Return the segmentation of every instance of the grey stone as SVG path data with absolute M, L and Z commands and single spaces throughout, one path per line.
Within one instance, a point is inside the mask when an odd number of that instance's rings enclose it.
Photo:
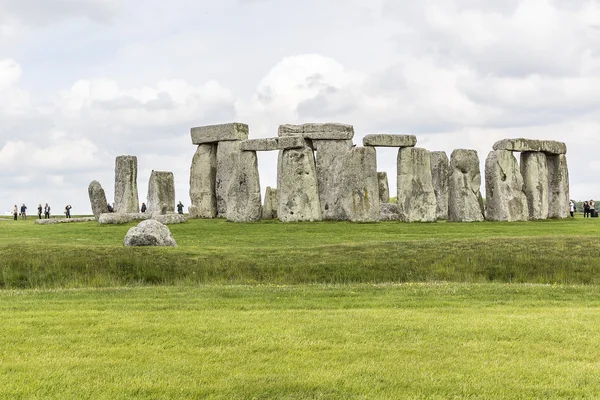
M 314 155 L 312 149 L 306 147 L 302 149 L 291 149 L 282 151 L 281 159 L 278 193 L 278 217 L 280 221 L 285 222 L 314 221 L 318 221 L 322 220 Z
M 98 181 L 92 181 L 88 187 L 88 192 L 92 210 L 94 216 L 97 220 L 101 213 L 108 213 L 108 204 L 105 192 L 101 185 Z
M 172 172 L 160 171 L 152 171 L 149 179 L 147 201 L 148 201 L 147 212 L 152 213 L 160 212 L 161 214 L 172 213 L 175 211 L 175 197 L 174 176 Z
M 216 183 L 215 188 L 218 218 L 226 218 L 227 214 L 227 204 L 229 185 L 234 178 L 240 162 L 241 150 L 241 142 L 237 141 L 229 141 L 225 142 L 220 142 L 217 148 L 217 160 Z
M 386 147 L 414 147 L 417 143 L 417 139 L 415 135 L 389 134 L 367 134 L 363 139 L 363 146 Z
M 401 219 L 399 213 L 398 205 L 394 203 L 381 203 L 380 206 L 380 221 L 398 221 Z
M 241 142 L 241 151 L 273 151 L 280 150 L 277 138 L 262 138 L 260 139 L 253 139 L 245 140 Z
M 76 223 L 89 222 L 96 221 L 96 217 L 84 217 L 80 218 L 58 218 L 42 219 L 38 219 L 33 223 L 40 225 L 48 225 L 68 223 Z
M 436 208 L 436 219 L 441 220 L 448 220 L 448 209 L 449 205 L 448 201 L 449 177 L 449 160 L 447 154 L 442 151 L 435 151 L 430 153 L 430 158 L 432 178 L 437 205 Z
M 265 193 L 264 201 L 263 205 L 262 214 L 262 219 L 277 219 L 277 210 L 278 206 L 277 197 L 277 189 L 272 188 L 267 186 Z
M 524 221 L 529 219 L 529 210 L 526 196 L 523 190 L 524 183 L 517 160 L 510 151 L 504 150 L 497 150 L 489 153 L 485 166 L 486 192 L 486 219 L 492 221 Z
M 379 195 L 380 203 L 388 203 L 390 202 L 390 198 L 389 185 L 388 176 L 386 172 L 379 172 L 377 173 L 379 185 Z
M 555 155 L 566 154 L 567 150 L 566 144 L 562 142 L 546 140 L 537 140 L 519 138 L 515 139 L 506 139 L 496 142 L 493 146 L 493 150 L 503 150 L 519 152 L 543 152 L 550 155 Z
M 147 220 L 142 222 L 136 227 L 130 228 L 124 239 L 124 245 L 127 246 L 178 246 L 177 245 L 168 227 L 161 223 L 155 220 Z
M 248 151 L 239 153 L 238 163 L 237 167 L 234 171 L 233 176 L 229 183 L 227 190 L 227 209 L 226 216 L 228 221 L 233 222 L 258 222 L 261 218 L 262 210 L 259 175 L 256 152 Z
M 199 145 L 193 158 L 190 173 L 190 197 L 192 205 L 188 209 L 191 218 L 215 218 L 217 214 L 216 182 L 217 168 L 217 145 L 211 144 Z
M 316 140 L 312 142 L 316 150 L 316 168 L 318 184 L 319 196 L 321 207 L 321 215 L 324 220 L 346 220 L 346 215 L 341 206 L 340 196 L 341 174 L 344 157 L 352 147 L 352 140 Z
M 415 148 L 407 147 L 399 149 L 397 163 L 397 187 L 398 193 L 397 200 L 400 218 L 406 222 L 434 222 L 436 219 L 436 212 L 437 204 L 433 186 L 429 151 L 422 148 Z
M 240 123 L 227 123 L 229 124 L 212 125 L 192 128 L 191 133 L 192 143 L 198 145 L 208 143 L 215 143 L 225 141 L 235 141 L 248 139 L 249 131 L 248 125 Z
M 165 225 L 178 224 L 185 223 L 187 220 L 184 215 L 176 213 L 172 213 L 170 214 L 154 214 L 151 219 L 160 222 L 160 223 Z
M 533 220 L 543 220 L 548 218 L 549 204 L 549 193 L 548 174 L 547 157 L 544 153 L 538 152 L 521 152 L 520 167 L 524 182 L 524 191 L 528 202 L 529 214 L 529 218 Z
M 478 153 L 474 150 L 457 149 L 452 152 L 450 161 L 449 176 L 449 196 L 448 220 L 454 222 L 475 222 L 484 221 L 484 208 L 483 199 L 481 193 L 481 177 Z
M 278 149 L 281 150 L 289 149 L 302 148 L 306 146 L 312 147 L 312 143 L 308 143 L 302 136 L 286 136 L 284 137 L 280 137 L 276 140 L 278 140 Z
M 279 127 L 278 136 L 293 136 L 302 135 L 305 139 L 318 140 L 351 140 L 354 135 L 354 128 L 350 125 L 335 123 L 308 123 L 301 125 L 283 125 Z
M 570 193 L 569 192 L 569 173 L 567 163 L 566 155 L 558 155 L 556 156 L 547 156 L 549 193 L 549 213 L 548 217 L 553 219 L 560 218 L 567 218 L 569 214 L 569 209 L 568 209 Z
M 377 170 L 376 150 L 372 147 L 357 147 L 352 149 L 344 156 L 341 170 L 340 197 L 342 209 L 347 219 L 353 222 L 376 222 L 380 220 L 379 192 L 379 184 Z
M 117 156 L 115 164 L 115 172 L 114 211 L 120 213 L 130 213 L 139 211 L 139 206 L 137 182 L 137 176 L 138 170 L 137 161 L 137 157 L 133 156 Z
M 124 224 L 133 221 L 132 217 L 126 213 L 105 213 L 100 215 L 98 219 L 98 223 L 102 225 L 107 224 Z

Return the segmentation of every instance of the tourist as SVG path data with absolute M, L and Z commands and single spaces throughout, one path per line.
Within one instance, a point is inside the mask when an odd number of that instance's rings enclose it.
M 569 209 L 571 217 L 574 217 L 574 214 L 576 210 L 576 206 L 574 201 L 572 200 L 570 200 L 569 207 Z
M 590 217 L 594 217 L 596 216 L 595 211 L 595 203 L 593 199 L 591 199 L 589 203 L 590 213 Z
M 49 219 L 50 215 L 51 208 L 50 207 L 48 204 L 49 203 L 46 203 L 44 209 L 44 214 L 46 219 Z
M 40 203 L 37 210 L 38 212 L 38 219 L 42 219 L 42 216 L 43 208 L 41 204 Z
M 183 210 L 184 206 L 181 201 L 180 201 L 177 206 L 177 209 L 179 214 L 183 214 Z
M 584 214 L 584 218 L 585 218 L 589 217 L 590 211 L 590 207 L 588 201 L 584 201 L 583 206 Z
M 26 220 L 26 212 L 27 208 L 24 203 L 23 205 L 22 203 L 21 210 L 21 218 L 24 220 Z
M 147 205 L 146 207 L 145 203 L 142 203 L 141 210 L 142 213 L 145 213 L 147 209 Z
M 18 220 L 18 207 L 15 203 L 13 211 L 14 220 L 16 220 L 14 221 Z
M 108 211 L 109 213 L 113 213 L 114 212 L 114 208 L 109 204 L 107 204 Z
M 69 205 L 68 204 L 65 208 L 65 212 L 66 218 L 71 218 L 71 214 L 70 211 L 72 207 Z

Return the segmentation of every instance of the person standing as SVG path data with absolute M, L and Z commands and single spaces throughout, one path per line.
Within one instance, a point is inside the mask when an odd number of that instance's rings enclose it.
M 144 202 L 143 202 L 141 206 L 141 212 L 144 213 L 147 211 L 147 207 Z
M 575 209 L 575 202 L 572 200 L 570 200 L 569 207 L 569 209 L 571 217 L 574 217 Z
M 595 217 L 595 203 L 593 199 L 591 199 L 589 203 L 590 211 L 590 217 Z
M 180 201 L 177 206 L 177 209 L 179 214 L 183 214 L 183 210 L 184 206 L 181 201 Z
M 588 201 L 584 201 L 583 205 L 584 217 L 585 218 L 589 217 L 590 209 Z
M 65 212 L 66 218 L 71 218 L 71 216 L 70 211 L 72 207 L 69 205 L 68 204 L 65 208 Z
M 24 203 L 23 205 L 22 203 L 21 210 L 21 218 L 24 220 L 26 220 L 26 212 L 27 208 Z
M 48 204 L 49 203 L 46 203 L 44 209 L 44 214 L 46 219 L 49 219 L 50 215 L 51 208 L 50 207 Z
M 41 219 L 42 217 L 42 213 L 43 209 L 41 204 L 40 203 L 37 210 L 38 212 L 38 219 Z
M 13 210 L 13 214 L 15 222 L 17 219 L 18 221 L 18 206 L 15 203 Z

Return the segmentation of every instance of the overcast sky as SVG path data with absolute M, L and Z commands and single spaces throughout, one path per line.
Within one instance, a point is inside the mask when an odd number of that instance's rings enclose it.
M 91 212 L 86 188 L 91 180 L 100 180 L 112 202 L 114 187 L 114 158 L 119 155 L 138 155 L 140 201 L 144 201 L 151 169 L 175 172 L 177 199 L 189 206 L 189 166 L 195 150 L 188 131 L 194 126 L 235 121 L 249 124 L 251 138 L 276 136 L 279 124 L 332 121 L 355 125 L 357 145 L 367 133 L 414 133 L 421 146 L 430 150 L 477 149 L 482 165 L 495 140 L 513 137 L 552 139 L 567 142 L 572 199 L 600 198 L 600 0 L 226 0 L 214 1 L 192 0 L 0 0 L 0 211 L 9 211 L 14 203 L 27 203 L 31 214 L 38 203 L 50 203 L 56 213 L 71 202 L 74 214 Z M 276 154 L 259 153 L 262 188 L 276 183 Z M 388 171 L 395 192 L 396 150 L 378 150 L 379 170 Z

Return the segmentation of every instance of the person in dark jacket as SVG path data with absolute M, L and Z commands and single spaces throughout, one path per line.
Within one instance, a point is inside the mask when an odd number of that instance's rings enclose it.
M 26 212 L 27 208 L 24 203 L 23 205 L 22 203 L 21 210 L 21 218 L 24 220 L 26 220 Z
M 181 201 L 180 201 L 177 206 L 177 209 L 179 214 L 183 214 L 183 210 L 184 206 Z
M 50 217 L 50 213 L 51 209 L 47 202 L 44 207 L 44 211 L 45 219 L 49 219 Z
M 69 205 L 68 204 L 65 208 L 65 214 L 66 218 L 71 218 L 71 214 L 70 211 L 72 207 Z
M 147 209 L 147 205 L 146 207 L 145 203 L 142 203 L 141 210 L 142 213 L 145 213 Z
M 42 219 L 42 216 L 43 208 L 41 204 L 39 204 L 38 209 L 38 219 Z
M 590 207 L 588 201 L 584 201 L 583 205 L 584 217 L 585 218 L 589 217 L 590 213 Z

